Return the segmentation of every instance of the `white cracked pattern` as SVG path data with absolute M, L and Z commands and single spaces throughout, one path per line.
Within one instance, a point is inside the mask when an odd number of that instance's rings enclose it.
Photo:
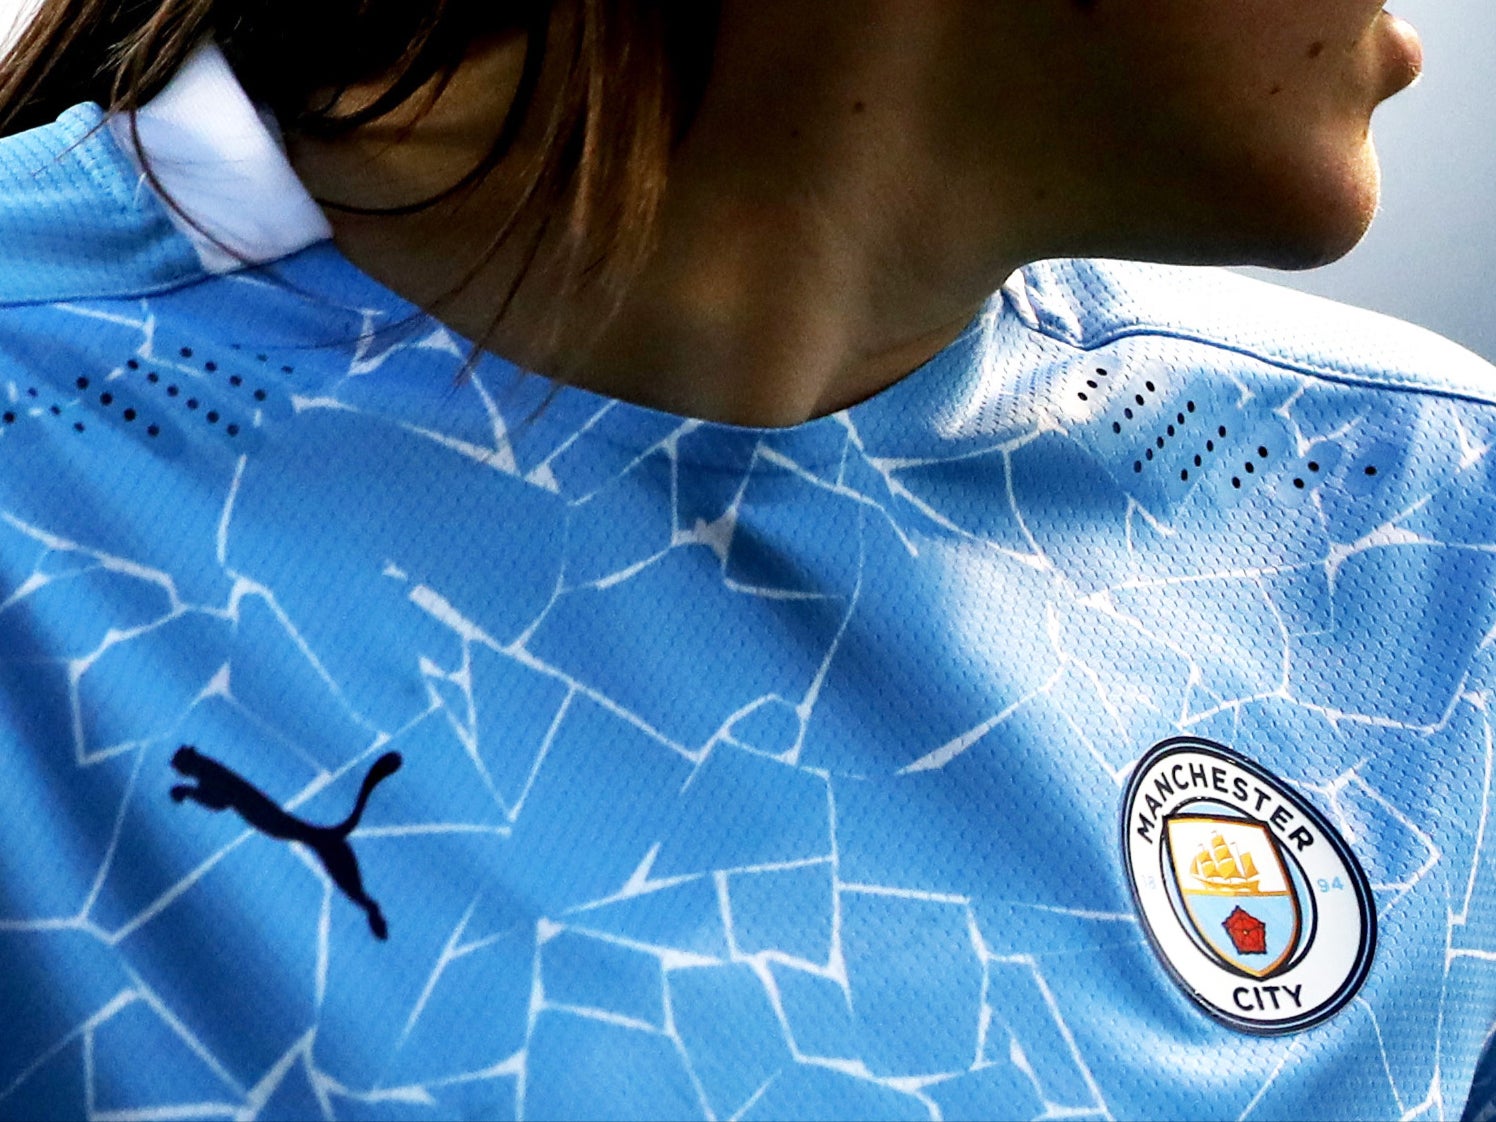
M 0 382 L 10 416 L 0 442 L 0 827 L 0 1016 L 19 1027 L 0 1048 L 0 1114 L 53 1102 L 93 1119 L 630 1115 L 1123 1118 L 1159 1115 L 1285 1118 L 1304 1108 L 1416 1118 L 1459 1116 L 1495 1003 L 1496 930 L 1486 846 L 1492 765 L 1492 414 L 1484 405 L 1345 386 L 1180 340 L 1139 336 L 1087 352 L 1035 333 L 1011 291 L 946 359 L 903 391 L 787 434 L 720 429 L 564 391 L 536 416 L 544 391 L 488 361 L 455 385 L 466 351 L 442 329 L 373 306 L 338 315 L 264 279 L 239 278 L 147 300 L 4 313 L 63 341 L 45 370 L 17 362 L 0 319 Z M 1148 746 L 1179 733 L 1205 736 L 1247 752 L 1328 815 L 1366 867 L 1382 943 L 1363 993 L 1326 1025 L 1286 1039 L 1240 1036 L 1210 1022 L 1160 970 L 1131 908 L 1116 840 L 1122 785 Z M 373 760 L 397 750 L 405 766 L 375 793 L 351 843 L 392 933 L 380 944 L 313 852 L 168 798 L 173 750 L 192 742 L 310 822 L 341 819 Z M 233 310 L 241 302 L 284 312 L 285 338 L 256 339 Z M 355 348 L 292 345 L 310 322 L 356 336 Z

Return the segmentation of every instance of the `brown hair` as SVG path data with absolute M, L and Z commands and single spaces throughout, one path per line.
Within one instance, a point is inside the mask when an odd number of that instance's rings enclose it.
M 520 227 L 536 229 L 523 260 L 532 261 L 549 229 L 566 249 L 563 282 L 574 290 L 593 283 L 619 293 L 642 264 L 652 244 L 671 148 L 684 132 L 706 82 L 715 38 L 718 0 L 45 0 L 0 65 L 0 137 L 49 122 L 70 105 L 91 100 L 113 112 L 133 112 L 157 94 L 205 36 L 216 40 L 251 98 L 272 110 L 286 132 L 332 137 L 441 91 L 472 42 L 481 36 L 520 32 L 525 38 L 525 67 L 503 128 L 489 152 L 461 179 L 433 197 L 371 212 L 405 213 L 433 205 L 479 179 L 505 159 L 523 128 L 538 122 L 545 128 L 538 156 L 519 172 L 518 201 L 496 231 L 485 261 Z M 381 82 L 379 95 L 350 111 L 341 108 L 350 87 Z M 557 94 L 540 104 L 540 74 L 548 59 L 558 70 Z M 523 270 L 492 319 L 496 327 L 524 276 Z M 368 213 L 370 209 L 323 199 L 324 206 Z

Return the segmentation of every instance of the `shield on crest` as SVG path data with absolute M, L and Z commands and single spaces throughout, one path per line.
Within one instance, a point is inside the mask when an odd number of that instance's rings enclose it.
M 1252 977 L 1267 978 L 1287 962 L 1299 944 L 1303 921 L 1301 907 L 1275 838 L 1264 824 L 1251 820 L 1221 816 L 1181 816 L 1168 818 L 1166 873 L 1173 877 L 1189 921 L 1199 942 L 1226 965 Z

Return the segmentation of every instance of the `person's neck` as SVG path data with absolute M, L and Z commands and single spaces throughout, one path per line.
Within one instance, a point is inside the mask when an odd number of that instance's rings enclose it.
M 731 64 L 715 83 L 672 164 L 656 250 L 600 333 L 567 333 L 566 323 L 596 324 L 606 313 L 598 297 L 566 295 L 547 285 L 543 256 L 496 330 L 492 313 L 520 267 L 516 252 L 503 249 L 458 292 L 451 291 L 492 236 L 492 216 L 507 209 L 502 172 L 459 201 L 401 217 L 330 214 L 339 248 L 370 275 L 519 366 L 602 394 L 686 416 L 756 427 L 788 426 L 839 410 L 877 393 L 935 356 L 970 322 L 988 293 L 1023 259 L 981 263 L 980 276 L 961 275 L 957 232 L 928 221 L 931 199 L 918 197 L 917 155 L 899 139 L 913 133 L 896 92 L 858 88 L 856 68 L 843 68 L 837 89 L 808 89 L 779 82 L 784 98 L 744 100 L 741 89 L 759 76 L 733 72 Z M 475 53 L 431 112 L 408 127 L 398 120 L 330 144 L 292 143 L 292 162 L 317 196 L 390 204 L 432 193 L 461 176 L 490 142 L 506 102 L 493 95 L 517 82 L 521 46 L 511 40 Z

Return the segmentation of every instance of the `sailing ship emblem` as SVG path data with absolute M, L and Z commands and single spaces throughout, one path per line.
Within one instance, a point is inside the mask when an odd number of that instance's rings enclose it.
M 1186 919 L 1199 943 L 1226 965 L 1251 977 L 1267 978 L 1280 968 L 1299 947 L 1304 924 L 1299 901 L 1273 835 L 1264 824 L 1245 818 L 1185 815 L 1168 818 L 1166 825 L 1168 856 Z
M 1227 843 L 1220 832 L 1216 830 L 1210 838 L 1208 845 L 1201 845 L 1190 864 L 1189 871 L 1192 878 L 1207 890 L 1226 895 L 1256 895 L 1261 876 L 1250 851 L 1244 851 Z

